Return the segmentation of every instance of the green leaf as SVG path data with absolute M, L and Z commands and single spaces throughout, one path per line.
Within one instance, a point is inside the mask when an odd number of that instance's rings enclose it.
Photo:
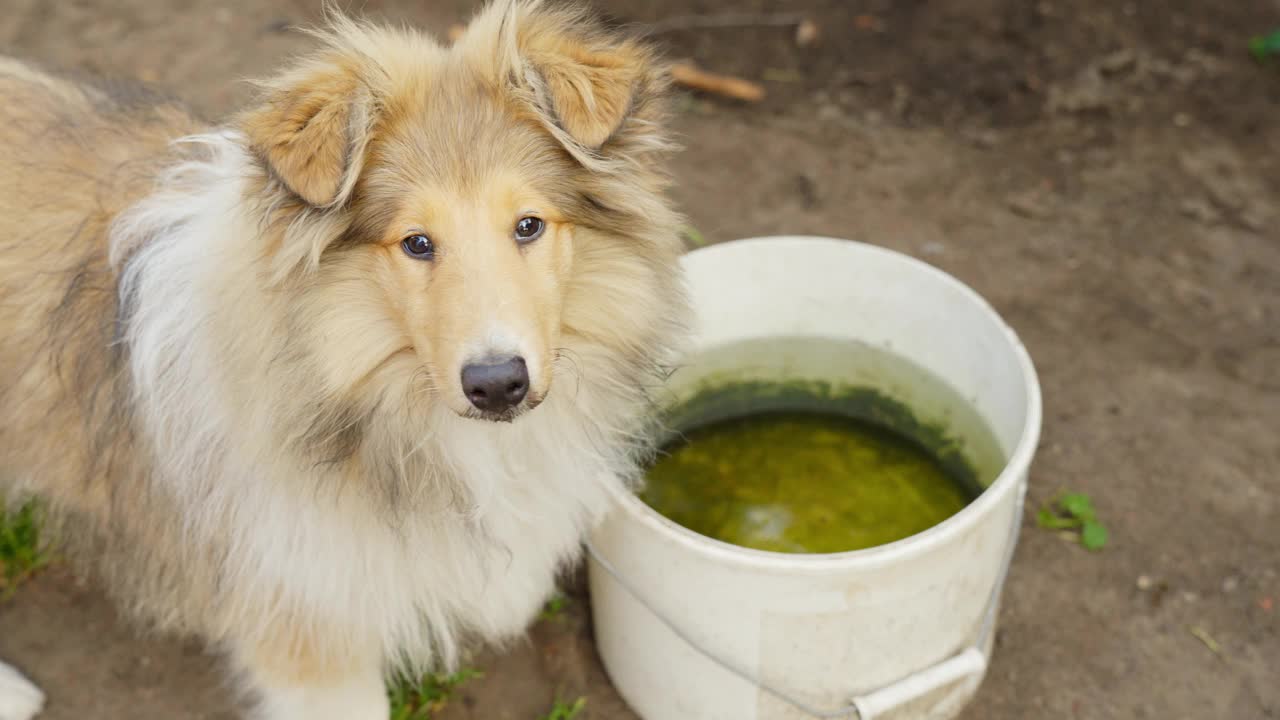
M 1054 530 L 1075 528 L 1080 525 L 1080 519 L 1061 517 L 1045 506 L 1039 510 L 1037 516 L 1037 524 L 1042 528 Z
M 20 583 L 51 562 L 48 550 L 41 540 L 39 510 L 35 504 L 28 503 L 16 509 L 8 508 L 0 502 L 0 602 L 11 596 Z
M 551 620 L 559 618 L 569 603 L 569 598 L 561 593 L 557 592 L 545 604 L 540 613 L 540 618 L 544 620 Z
M 580 697 L 570 705 L 562 700 L 557 700 L 549 713 L 543 716 L 540 720 L 572 720 L 578 716 L 586 706 L 587 700 L 585 697 Z
M 707 245 L 707 240 L 699 230 L 692 226 L 685 226 L 681 232 L 685 239 L 687 244 L 692 248 L 699 248 Z
M 1081 533 L 1081 544 L 1087 549 L 1095 551 L 1103 548 L 1106 544 L 1108 540 L 1108 530 L 1100 523 L 1092 519 L 1084 522 Z
M 1248 45 L 1250 51 L 1257 59 L 1262 60 L 1268 56 L 1280 53 L 1280 29 L 1267 35 L 1251 38 Z
M 390 717 L 394 720 L 431 720 L 442 707 L 447 703 L 458 686 L 474 678 L 482 677 L 484 673 L 472 668 L 466 668 L 452 675 L 440 675 L 428 673 L 419 678 L 400 677 L 387 689 L 392 710 Z
M 1081 493 L 1068 493 L 1061 498 L 1058 503 L 1061 508 L 1068 514 L 1083 521 L 1091 520 L 1095 518 L 1095 511 L 1092 500 L 1087 494 Z
M 1265 43 L 1265 39 L 1262 37 L 1252 37 L 1248 43 L 1248 48 L 1251 54 L 1258 60 L 1264 60 L 1267 54 Z

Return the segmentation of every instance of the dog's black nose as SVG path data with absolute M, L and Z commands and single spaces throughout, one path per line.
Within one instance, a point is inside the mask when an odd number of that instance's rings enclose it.
M 529 378 L 525 360 L 518 356 L 488 364 L 479 363 L 466 365 L 461 372 L 461 379 L 464 392 L 469 401 L 479 410 L 490 413 L 501 413 L 517 406 L 522 402 L 528 392 Z

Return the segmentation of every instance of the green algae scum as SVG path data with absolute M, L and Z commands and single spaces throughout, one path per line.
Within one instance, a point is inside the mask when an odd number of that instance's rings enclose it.
M 668 519 L 706 536 L 747 548 L 786 553 L 837 553 L 883 545 L 922 532 L 959 512 L 995 478 L 1004 463 L 995 440 L 977 413 L 944 383 L 884 351 L 811 342 L 805 349 L 841 363 L 856 362 L 869 370 L 856 383 L 837 385 L 818 381 L 721 379 L 706 381 L 670 414 L 668 423 L 676 429 L 648 473 L 640 498 Z M 737 347 L 721 351 L 719 361 L 731 354 L 760 359 L 768 348 Z M 908 395 L 911 405 L 894 395 Z

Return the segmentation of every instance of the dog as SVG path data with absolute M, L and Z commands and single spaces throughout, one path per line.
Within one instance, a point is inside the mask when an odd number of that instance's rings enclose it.
M 199 638 L 227 660 L 252 716 L 266 720 L 385 720 L 389 709 L 384 680 L 391 673 L 454 667 L 472 646 L 518 638 L 553 591 L 557 574 L 579 559 L 582 537 L 639 474 L 649 451 L 651 395 L 682 352 L 690 311 L 679 263 L 681 218 L 669 199 L 666 69 L 652 48 L 575 7 L 502 0 L 481 9 L 454 44 L 332 13 L 316 31 L 317 48 L 258 85 L 258 98 L 224 124 L 208 126 L 172 101 L 111 84 L 71 82 L 12 59 L 0 61 L 0 463 L 9 506 L 36 497 L 65 554 L 95 571 L 110 596 L 146 627 Z M 0 718 L 24 720 L 38 712 L 43 696 L 12 667 L 0 666 Z

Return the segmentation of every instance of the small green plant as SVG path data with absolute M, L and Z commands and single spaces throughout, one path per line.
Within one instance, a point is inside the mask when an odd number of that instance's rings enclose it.
M 569 598 L 560 592 L 556 592 L 545 604 L 539 615 L 540 619 L 545 620 L 553 620 L 559 618 L 570 603 Z
M 696 227 L 690 226 L 686 226 L 681 230 L 681 234 L 689 248 L 694 249 L 702 247 L 706 245 L 707 241 L 705 237 Z
M 585 697 L 580 697 L 571 703 L 557 699 L 549 713 L 541 717 L 539 720 L 573 720 L 582 712 L 586 705 L 587 701 Z
M 1092 499 L 1087 494 L 1062 492 L 1038 511 L 1037 520 L 1039 526 L 1048 529 L 1075 532 L 1081 545 L 1092 552 L 1102 549 L 1108 541 L 1108 532 L 1105 526 L 1098 520 Z
M 402 677 L 388 689 L 391 706 L 391 720 L 429 720 L 446 705 L 456 689 L 468 681 L 483 676 L 479 670 L 467 668 L 451 675 L 426 674 L 416 680 Z
M 1256 59 L 1260 61 L 1265 60 L 1269 57 L 1280 54 L 1280 28 L 1266 35 L 1253 37 L 1249 42 L 1249 49 Z
M 48 563 L 50 559 L 40 541 L 38 509 L 35 504 L 28 502 L 11 513 L 0 502 L 0 600 L 8 599 L 20 584 Z

